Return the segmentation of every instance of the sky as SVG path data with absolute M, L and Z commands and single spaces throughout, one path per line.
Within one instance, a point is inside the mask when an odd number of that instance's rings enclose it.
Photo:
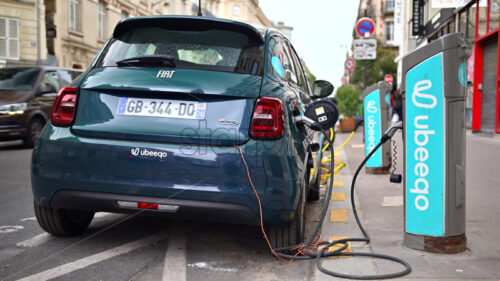
M 337 89 L 341 84 L 340 80 L 344 72 L 344 62 L 346 58 L 346 51 L 350 48 L 352 39 L 352 34 L 357 15 L 359 0 L 259 0 L 259 4 L 262 9 L 268 18 L 274 22 L 283 21 L 285 25 L 291 26 L 294 28 L 291 41 L 298 54 L 306 63 L 308 67 L 317 79 L 326 80 L 332 83 Z

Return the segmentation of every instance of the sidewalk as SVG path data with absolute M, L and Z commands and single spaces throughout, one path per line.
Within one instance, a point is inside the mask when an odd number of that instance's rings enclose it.
M 398 280 L 500 280 L 500 209 L 498 202 L 500 198 L 500 178 L 498 178 L 500 158 L 500 140 L 468 134 L 467 139 L 467 195 L 466 234 L 468 239 L 467 250 L 456 255 L 435 254 L 409 249 L 403 246 L 403 189 L 402 184 L 389 183 L 389 175 L 367 175 L 363 169 L 358 178 L 356 187 L 357 207 L 362 221 L 371 238 L 371 244 L 367 246 L 360 243 L 352 245 L 352 251 L 368 251 L 396 256 L 405 259 L 412 267 L 412 273 Z M 349 194 L 352 175 L 364 156 L 364 148 L 361 129 L 343 150 L 340 157 L 347 165 L 334 180 L 338 187 L 342 181 L 344 186 L 334 188 L 334 193 L 345 193 L 345 200 L 332 201 L 330 209 L 335 210 L 334 222 L 325 221 L 322 232 L 323 238 L 336 237 L 361 237 L 351 210 Z M 358 257 L 324 259 L 323 266 L 330 270 L 358 275 L 365 274 L 383 274 L 402 270 L 402 266 L 391 262 Z M 398 154 L 397 172 L 401 173 L 403 159 L 401 135 L 399 132 L 395 137 Z M 332 280 L 332 278 L 316 270 L 314 280 Z M 338 134 L 336 143 L 337 147 L 347 138 L 349 134 Z M 347 221 L 342 221 L 342 216 L 338 216 L 338 209 L 345 209 L 347 213 Z

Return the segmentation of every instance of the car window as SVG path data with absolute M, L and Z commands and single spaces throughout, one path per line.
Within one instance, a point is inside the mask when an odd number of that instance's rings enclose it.
M 60 88 L 59 77 L 56 71 L 48 71 L 43 74 L 42 80 L 40 84 L 40 88 L 38 89 L 44 89 L 50 86 L 52 86 L 57 92 Z
M 69 70 L 60 69 L 62 70 L 58 70 L 58 71 L 60 78 L 61 84 L 61 88 L 64 87 L 71 85 L 71 82 L 78 77 L 81 73 L 81 72 Z
M 284 44 L 283 41 L 279 41 L 275 46 L 273 50 L 272 62 L 273 69 L 276 74 L 284 80 L 286 80 L 286 71 L 290 71 L 292 75 L 292 78 L 290 82 L 295 84 L 294 80 L 296 81 L 295 71 L 294 67 L 293 62 L 290 55 L 286 49 L 287 49 Z
M 129 58 L 144 56 L 166 56 L 173 59 L 176 68 L 198 69 L 242 73 L 262 76 L 263 71 L 264 51 L 264 45 L 260 42 L 254 42 L 247 34 L 239 32 L 214 28 L 210 29 L 196 28 L 182 28 L 150 26 L 134 28 L 113 38 L 104 51 L 96 66 L 101 67 L 117 66 L 117 62 Z
M 294 49 L 289 42 L 287 42 L 287 46 L 292 56 L 296 71 L 296 74 L 298 78 L 297 83 L 298 81 L 298 86 L 302 88 L 307 92 L 307 84 L 303 69 L 302 68 L 299 58 Z
M 5 68 L 0 70 L 0 90 L 29 90 L 33 89 L 40 71 L 38 68 Z
M 73 79 L 73 78 L 70 71 L 66 70 L 59 70 L 60 79 L 61 83 L 60 87 L 65 87 L 70 85 Z

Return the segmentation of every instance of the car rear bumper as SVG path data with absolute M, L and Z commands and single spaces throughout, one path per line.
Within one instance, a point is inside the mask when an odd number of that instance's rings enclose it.
M 197 220 L 246 224 L 252 224 L 257 225 L 259 222 L 258 216 L 248 207 L 240 204 L 190 200 L 152 197 L 145 196 L 82 191 L 72 190 L 60 190 L 54 194 L 50 203 L 50 207 L 58 208 L 88 210 L 121 213 L 137 213 L 160 214 L 168 217 Z M 138 202 L 145 203 L 159 204 L 160 208 L 158 210 L 152 209 L 141 209 L 136 207 Z
M 69 128 L 55 127 L 49 124 L 43 132 L 33 152 L 32 163 L 32 186 L 35 200 L 41 205 L 64 208 L 73 206 L 94 211 L 110 211 L 123 212 L 124 208 L 112 208 L 117 200 L 111 197 L 128 196 L 150 198 L 156 200 L 183 200 L 179 206 L 182 211 L 178 215 L 199 213 L 204 217 L 204 212 L 216 214 L 221 221 L 248 223 L 248 209 L 252 212 L 255 219 L 259 214 L 258 203 L 249 182 L 245 166 L 242 161 L 240 151 L 235 147 L 220 147 L 186 146 L 177 144 L 155 143 L 76 137 Z M 303 188 L 303 180 L 299 180 L 303 174 L 303 157 L 291 154 L 285 139 L 267 142 L 250 140 L 241 147 L 256 189 L 260 197 L 263 207 L 264 223 L 268 225 L 283 225 L 293 220 L 300 193 Z M 83 198 L 80 206 L 78 197 L 70 200 L 72 192 L 87 192 L 109 199 L 104 203 L 98 200 Z M 166 157 L 135 155 L 136 149 L 165 153 Z M 188 204 L 194 202 L 205 202 L 207 207 L 194 207 Z M 61 203 L 66 200 L 71 203 Z

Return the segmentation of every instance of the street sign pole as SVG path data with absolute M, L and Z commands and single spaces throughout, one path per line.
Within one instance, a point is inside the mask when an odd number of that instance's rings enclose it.
M 367 85 L 367 80 L 366 65 L 366 60 L 363 60 L 363 89 L 366 89 Z

